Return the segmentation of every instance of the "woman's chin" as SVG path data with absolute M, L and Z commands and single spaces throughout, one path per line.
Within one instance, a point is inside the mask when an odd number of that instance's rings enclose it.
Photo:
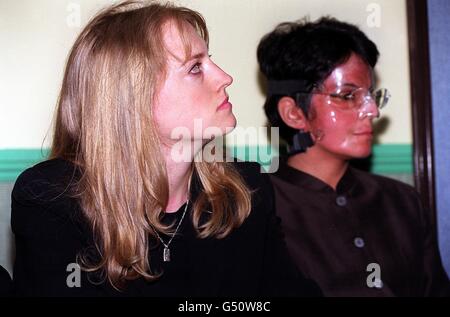
M 371 146 L 366 147 L 354 148 L 352 151 L 352 158 L 357 159 L 362 159 L 366 158 L 371 155 L 372 151 L 372 150 Z

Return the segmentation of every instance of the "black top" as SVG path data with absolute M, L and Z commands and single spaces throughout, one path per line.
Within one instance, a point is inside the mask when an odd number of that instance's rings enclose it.
M 0 266 L 0 297 L 8 296 L 12 295 L 11 290 L 12 284 L 11 279 L 7 270 Z
M 282 219 L 282 225 L 288 247 L 299 269 L 307 276 L 315 280 L 321 288 L 325 296 L 419 296 L 450 295 L 450 287 L 448 279 L 442 266 L 436 241 L 436 233 L 430 222 L 431 213 L 423 209 L 418 195 L 412 187 L 394 180 L 360 171 L 349 167 L 337 186 L 336 191 L 321 180 L 291 167 L 281 161 L 279 169 L 271 178 L 275 188 L 277 212 Z
M 14 267 L 14 288 L 17 295 L 72 296 L 255 296 L 263 295 L 274 296 L 318 295 L 315 284 L 303 279 L 294 269 L 295 265 L 291 264 L 274 210 L 273 191 L 267 176 L 259 173 L 259 165 L 252 163 L 235 163 L 253 192 L 252 198 L 252 211 L 242 226 L 223 239 L 197 239 L 191 220 L 191 209 L 189 208 L 176 236 L 170 245 L 171 262 L 162 262 L 163 245 L 153 240 L 150 247 L 151 269 L 164 272 L 162 277 L 153 282 L 147 282 L 142 278 L 128 282 L 125 289 L 119 293 L 107 282 L 102 282 L 98 274 L 81 273 L 81 284 L 79 288 L 73 275 L 77 268 L 67 266 L 76 262 L 76 256 L 81 251 L 93 252 L 93 237 L 76 200 L 69 195 L 66 189 L 76 178 L 73 165 L 63 160 L 48 160 L 23 172 L 16 182 L 12 195 L 12 227 L 16 241 L 16 259 Z M 170 223 L 179 221 L 185 205 L 174 214 L 166 214 L 164 221 Z M 193 201 L 201 188 L 198 181 L 194 178 L 190 194 Z M 170 237 L 162 236 L 166 244 Z

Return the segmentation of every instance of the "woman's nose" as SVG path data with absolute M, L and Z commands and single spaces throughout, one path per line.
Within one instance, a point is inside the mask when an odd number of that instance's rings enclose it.
M 231 85 L 233 81 L 233 78 L 227 73 L 218 66 L 216 64 L 217 72 L 217 79 L 219 84 L 219 88 L 225 88 Z
M 370 96 L 363 102 L 363 103 L 359 109 L 358 113 L 358 117 L 359 119 L 363 119 L 367 117 L 376 118 L 380 117 L 380 112 L 378 107 L 374 99 Z

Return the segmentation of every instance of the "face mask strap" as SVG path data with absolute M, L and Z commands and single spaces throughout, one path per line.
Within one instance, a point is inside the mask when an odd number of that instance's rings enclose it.
M 308 109 L 308 104 L 309 106 L 311 96 L 308 96 L 308 98 L 302 102 L 300 102 L 300 97 L 303 95 L 309 95 L 308 89 L 310 85 L 306 81 L 302 80 L 268 80 L 268 95 L 271 96 L 277 95 L 280 96 L 287 96 L 291 97 L 295 96 L 294 98 L 297 105 L 299 107 L 304 111 L 305 115 L 307 115 Z
M 314 145 L 310 132 L 305 132 L 304 130 L 300 130 L 293 136 L 292 143 L 293 144 L 289 146 L 288 156 L 294 155 L 300 153 L 306 152 L 308 148 Z
M 301 92 L 306 92 L 308 87 L 307 81 L 302 80 L 268 80 L 268 95 L 270 96 L 275 95 L 279 95 L 290 96 L 296 93 Z

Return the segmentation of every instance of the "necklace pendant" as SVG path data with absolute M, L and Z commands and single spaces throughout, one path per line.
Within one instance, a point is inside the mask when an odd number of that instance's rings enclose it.
M 166 262 L 170 262 L 170 249 L 168 247 L 164 247 L 163 254 L 163 261 Z

